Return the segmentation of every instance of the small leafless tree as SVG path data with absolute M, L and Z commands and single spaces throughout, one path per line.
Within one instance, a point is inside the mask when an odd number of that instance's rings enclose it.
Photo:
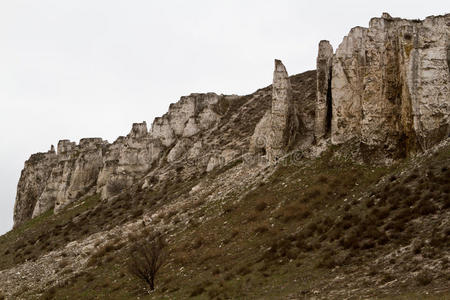
M 132 247 L 130 254 L 131 260 L 130 258 L 129 269 L 130 273 L 137 278 L 147 284 L 151 291 L 155 289 L 155 278 L 158 272 L 165 262 L 167 257 L 167 253 L 166 244 L 161 234 L 157 234 L 157 235 L 137 242 Z
M 107 184 L 107 192 L 112 195 L 116 195 L 120 193 L 126 188 L 126 184 L 125 180 L 117 178 L 113 179 Z

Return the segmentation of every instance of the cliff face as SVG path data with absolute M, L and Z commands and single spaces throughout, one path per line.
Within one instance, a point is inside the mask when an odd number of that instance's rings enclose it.
M 45 189 L 52 170 L 57 165 L 57 156 L 53 147 L 48 153 L 41 153 L 33 154 L 25 163 L 24 169 L 22 170 L 20 179 L 18 184 L 14 212 L 14 220 L 15 224 L 20 224 L 31 218 L 39 197 Z
M 171 105 L 167 114 L 155 119 L 149 131 L 145 122 L 134 124 L 130 133 L 110 144 L 100 138 L 82 139 L 79 144 L 65 140 L 59 142 L 57 151 L 35 154 L 26 162 L 18 186 L 14 217 L 16 226 L 51 209 L 57 212 L 73 202 L 98 192 L 103 199 L 110 199 L 129 187 L 150 189 L 155 185 L 188 179 L 216 169 L 236 159 L 263 158 L 264 162 L 274 162 L 293 149 L 319 153 L 329 142 L 336 145 L 350 142 L 358 146 L 362 155 L 371 155 L 375 151 L 390 159 L 427 149 L 448 136 L 450 132 L 450 86 L 449 70 L 450 48 L 450 15 L 430 17 L 422 21 L 400 20 L 385 14 L 380 18 L 371 19 L 369 28 L 354 27 L 333 54 L 333 47 L 326 41 L 320 42 L 316 70 L 289 77 L 285 67 L 279 59 L 275 61 L 273 85 L 246 96 L 208 94 L 192 94 Z
M 393 18 L 386 13 L 380 18 L 372 18 L 369 28 L 356 27 L 352 29 L 337 49 L 332 62 L 331 92 L 332 96 L 332 118 L 331 139 L 334 144 L 340 144 L 355 139 L 366 147 L 383 146 L 385 152 L 394 155 L 404 155 L 408 152 L 427 149 L 449 135 L 450 97 L 448 56 L 450 29 L 450 15 L 429 17 L 422 21 L 415 21 Z
M 90 139 L 81 139 L 79 146 L 67 140 L 63 140 L 58 143 L 57 151 L 57 155 L 54 156 L 56 161 L 55 165 L 47 166 L 47 174 L 49 174 L 42 192 L 38 197 L 33 212 L 33 218 L 53 208 L 57 211 L 90 192 L 95 185 L 101 167 L 102 149 L 106 142 L 99 138 L 92 138 Z M 26 181 L 31 180 L 27 177 Z

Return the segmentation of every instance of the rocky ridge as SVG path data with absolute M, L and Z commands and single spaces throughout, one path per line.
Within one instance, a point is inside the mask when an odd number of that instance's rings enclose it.
M 240 157 L 255 155 L 273 162 L 293 149 L 303 149 L 308 151 L 324 142 L 333 144 L 356 143 L 362 158 L 375 157 L 374 152 L 389 160 L 427 149 L 448 136 L 450 132 L 449 26 L 450 15 L 428 17 L 423 21 L 399 19 L 383 14 L 382 18 L 373 18 L 368 28 L 354 27 L 334 52 L 328 41 L 320 41 L 316 73 L 306 73 L 290 78 L 282 62 L 276 59 L 273 85 L 248 96 L 228 96 L 211 93 L 189 95 L 170 105 L 168 113 L 154 121 L 149 131 L 145 122 L 134 124 L 130 133 L 110 144 L 100 138 L 82 139 L 79 144 L 65 140 L 59 141 L 57 150 L 33 155 L 26 163 L 19 182 L 14 217 L 16 226 L 51 209 L 57 212 L 73 202 L 96 193 L 107 199 L 138 182 L 145 188 L 175 178 L 181 180 L 209 172 Z M 295 78 L 302 79 L 297 87 Z
M 53 146 L 47 153 L 33 154 L 25 164 L 18 186 L 15 211 L 15 226 L 19 230 L 31 219 L 51 210 L 63 214 L 87 204 L 96 194 L 102 197 L 92 210 L 81 211 L 57 226 L 49 237 L 43 235 L 31 236 L 26 245 L 20 239 L 16 241 L 18 254 L 42 245 L 55 237 L 68 241 L 30 260 L 24 252 L 23 260 L 0 270 L 1 294 L 32 298 L 53 286 L 61 286 L 92 268 L 90 262 L 99 250 L 117 240 L 122 244 L 132 240 L 132 234 L 140 231 L 145 223 L 166 234 L 170 242 L 180 239 L 198 222 L 205 222 L 224 214 L 267 183 L 277 169 L 277 162 L 293 155 L 301 173 L 301 167 L 314 165 L 314 158 L 332 145 L 342 146 L 337 154 L 359 160 L 370 160 L 384 164 L 407 155 L 429 157 L 448 146 L 449 114 L 449 15 L 430 17 L 423 21 L 396 19 L 386 15 L 372 19 L 369 28 L 354 27 L 335 52 L 327 41 L 320 42 L 316 70 L 289 77 L 282 62 L 276 59 L 273 84 L 246 96 L 208 94 L 192 94 L 171 105 L 167 114 L 155 120 L 149 130 L 145 122 L 133 124 L 131 132 L 111 143 L 98 138 L 82 139 L 79 144 L 65 140 L 59 142 L 56 151 Z M 307 179 L 289 173 L 277 184 L 279 198 L 270 211 L 272 225 L 288 198 L 287 187 L 296 195 L 309 188 Z M 328 282 L 323 289 L 332 291 L 316 297 L 326 299 L 347 297 L 349 288 L 360 289 L 361 281 L 350 281 L 343 275 Z M 108 224 L 95 225 L 95 230 L 71 239 L 66 237 L 97 218 L 103 214 Z M 149 197 L 154 201 L 132 219 L 121 214 L 134 213 L 133 206 Z M 441 210 L 429 221 L 448 223 L 448 211 Z M 405 29 L 411 29 L 415 42 L 410 45 L 403 41 Z M 382 179 L 380 189 L 393 180 L 390 176 Z M 170 189 L 185 182 L 190 183 L 180 191 Z M 176 269 L 177 274 L 187 275 L 187 270 Z M 299 291 L 293 298 L 304 297 L 303 291 Z M 116 207 L 122 208 L 119 215 L 113 214 Z M 424 93 L 422 89 L 432 90 L 431 94 Z M 334 283 L 342 285 L 337 291 Z M 221 207 L 220 215 L 214 208 Z M 390 261 L 381 259 L 386 266 Z M 386 280 L 379 275 L 379 282 Z M 173 212 L 179 212 L 172 220 Z M 429 260 L 437 264 L 437 258 Z

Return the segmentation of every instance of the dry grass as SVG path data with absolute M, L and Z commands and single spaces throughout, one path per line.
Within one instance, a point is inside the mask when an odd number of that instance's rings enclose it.
M 328 292 L 322 284 L 341 275 L 346 277 L 345 284 L 337 281 L 333 287 L 335 291 L 348 289 L 347 284 L 355 284 L 376 291 L 377 284 L 392 283 L 392 292 L 402 291 L 405 287 L 395 283 L 403 281 L 420 291 L 422 287 L 438 289 L 444 277 L 428 277 L 422 274 L 415 260 L 419 255 L 425 262 L 435 262 L 443 271 L 448 265 L 444 255 L 448 249 L 447 241 L 450 231 L 438 223 L 439 218 L 431 217 L 444 212 L 448 197 L 448 169 L 441 167 L 450 161 L 448 156 L 434 158 L 424 165 L 432 165 L 433 161 L 441 166 L 425 170 L 422 165 L 411 171 L 402 173 L 395 166 L 390 169 L 373 166 L 361 166 L 350 162 L 337 160 L 326 155 L 307 166 L 281 166 L 268 182 L 239 201 L 232 197 L 224 206 L 205 203 L 201 213 L 212 217 L 194 225 L 181 226 L 184 231 L 169 241 L 171 252 L 167 266 L 161 270 L 162 287 L 150 296 L 137 293 L 139 285 L 131 283 L 127 275 L 123 275 L 126 247 L 118 248 L 113 244 L 99 247 L 92 257 L 96 257 L 95 266 L 84 278 L 56 290 L 55 297 L 68 294 L 76 298 L 86 297 L 82 291 L 92 291 L 91 298 L 101 295 L 113 295 L 120 299 L 135 297 L 158 299 L 163 297 L 180 298 L 192 297 L 237 299 L 244 298 L 284 298 L 288 293 L 304 298 L 313 297 L 311 290 L 323 288 L 323 295 Z M 89 210 L 94 220 L 90 220 L 81 213 L 74 222 L 68 222 L 47 236 L 42 232 L 45 250 L 55 246 L 50 237 L 55 236 L 62 241 L 66 231 L 70 238 L 78 235 L 75 231 L 81 220 L 103 225 L 103 206 L 99 205 Z M 32 248 L 28 241 L 14 245 L 20 253 Z M 122 209 L 133 197 L 109 205 Z M 175 211 L 163 216 L 173 222 L 178 215 Z M 403 256 L 391 255 L 403 246 L 407 250 Z M 364 268 L 390 271 L 363 273 Z M 139 240 L 139 234 L 133 234 L 128 237 L 130 241 Z M 381 176 L 391 173 L 384 181 L 380 181 Z M 7 257 L 16 250 L 8 248 Z M 375 285 L 365 283 L 368 277 Z M 117 258 L 113 261 L 104 258 L 113 256 Z

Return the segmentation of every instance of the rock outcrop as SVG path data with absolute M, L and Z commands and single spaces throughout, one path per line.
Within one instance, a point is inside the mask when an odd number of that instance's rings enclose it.
M 161 156 L 162 148 L 160 141 L 152 140 L 149 134 L 146 122 L 139 123 L 134 123 L 130 132 L 126 137 L 120 137 L 113 143 L 105 148 L 103 152 L 102 165 L 96 184 L 96 192 L 100 194 L 104 200 L 118 193 L 122 190 L 132 185 L 136 179 L 142 177 Z
M 219 119 L 219 115 L 214 110 L 215 105 L 216 105 L 221 97 L 213 93 L 209 93 L 205 94 L 192 94 L 189 96 L 181 97 L 180 101 L 170 106 L 169 112 L 160 118 L 156 118 L 152 126 L 151 132 L 152 138 L 160 140 L 163 145 L 167 147 L 172 145 L 180 138 L 188 138 L 193 136 L 203 130 L 210 128 Z
M 448 54 L 450 30 L 450 15 L 429 17 L 422 21 L 393 18 L 386 14 L 379 18 L 372 18 L 369 28 L 354 27 L 338 47 L 333 58 L 331 87 L 332 101 L 332 118 L 331 139 L 334 144 L 340 144 L 355 139 L 366 149 L 382 148 L 383 152 L 394 157 L 403 156 L 410 152 L 427 149 L 449 135 L 450 131 L 450 82 L 448 60 Z
M 33 218 L 53 208 L 56 212 L 88 193 L 95 185 L 102 165 L 102 155 L 103 147 L 107 143 L 100 138 L 81 139 L 79 145 L 64 139 L 58 143 L 57 165 L 50 169 L 50 175 L 46 181 L 46 185 L 44 190 L 39 196 L 33 211 Z
M 257 124 L 253 135 L 250 142 L 250 152 L 258 153 L 268 157 L 268 161 L 275 162 L 290 150 L 298 140 L 300 133 L 300 126 L 299 121 L 300 115 L 297 107 L 300 101 L 294 97 L 293 90 L 286 68 L 280 60 L 275 60 L 275 68 L 273 78 L 271 104 L 271 109 L 267 111 Z
M 29 219 L 31 219 L 38 199 L 45 189 L 52 170 L 57 165 L 57 156 L 53 146 L 52 146 L 50 151 L 46 153 L 37 153 L 32 155 L 25 163 L 24 169 L 22 170 L 20 179 L 18 184 L 14 212 L 14 220 L 15 224 L 20 224 Z
M 98 138 L 82 139 L 79 144 L 66 140 L 58 142 L 57 152 L 52 148 L 49 152 L 35 154 L 26 162 L 18 186 L 14 217 L 15 226 L 52 209 L 57 212 L 74 202 L 96 193 L 109 200 L 126 189 L 152 189 L 153 185 L 178 182 L 216 170 L 231 162 L 250 157 L 264 157 L 264 161 L 273 163 L 292 150 L 308 151 L 316 156 L 330 143 L 337 145 L 350 142 L 359 146 L 362 154 L 380 153 L 386 157 L 394 158 L 427 149 L 448 136 L 450 132 L 450 31 L 450 15 L 430 17 L 422 21 L 398 19 L 384 13 L 381 18 L 371 19 L 369 28 L 354 27 L 333 54 L 333 48 L 328 41 L 320 41 L 317 69 L 290 77 L 281 61 L 276 59 L 272 85 L 247 96 L 207 94 L 192 94 L 171 105 L 165 115 L 155 119 L 149 131 L 145 122 L 133 124 L 131 132 L 111 143 Z
M 297 115 L 293 101 L 292 89 L 288 75 L 285 67 L 280 60 L 275 60 L 275 68 L 273 78 L 273 88 L 270 130 L 267 152 L 270 160 L 275 161 L 279 159 L 294 143 L 297 135 L 298 127 L 298 122 Z
M 15 226 L 52 209 L 57 213 L 75 201 L 80 200 L 95 193 L 100 194 L 102 199 L 109 199 L 142 180 L 143 186 L 150 186 L 155 183 L 183 179 L 194 175 L 212 171 L 241 156 L 248 151 L 249 137 L 267 106 L 255 100 L 266 96 L 267 89 L 258 91 L 257 95 L 240 97 L 232 95 L 228 96 L 211 93 L 201 94 L 193 94 L 181 98 L 179 102 L 170 105 L 168 113 L 153 122 L 152 128 L 148 130 L 146 122 L 134 123 L 128 136 L 122 136 L 112 143 L 96 138 L 81 140 L 79 144 L 64 139 L 58 143 L 57 152 L 53 150 L 43 154 L 35 154 L 27 161 L 18 186 L 15 214 Z
M 323 138 L 330 131 L 331 125 L 331 76 L 333 53 L 333 49 L 329 41 L 324 40 L 319 43 L 319 47 L 317 61 L 317 90 L 315 114 L 315 126 L 314 130 L 315 140 L 317 141 Z

